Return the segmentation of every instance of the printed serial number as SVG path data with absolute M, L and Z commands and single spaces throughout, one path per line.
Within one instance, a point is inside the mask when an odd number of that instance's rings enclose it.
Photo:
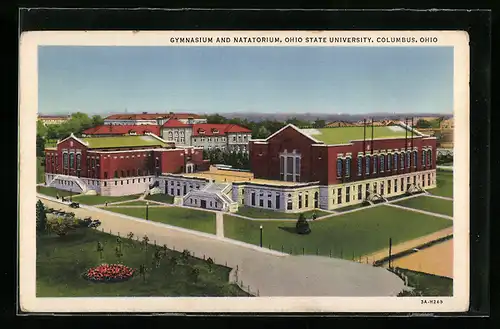
M 432 299 L 428 300 L 429 299 L 423 299 L 422 301 L 421 299 L 421 304 L 443 304 L 443 300 L 436 299 Z

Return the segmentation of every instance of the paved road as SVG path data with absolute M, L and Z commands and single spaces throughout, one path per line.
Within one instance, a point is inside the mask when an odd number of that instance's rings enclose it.
M 251 291 L 259 291 L 260 296 L 378 296 L 394 296 L 404 288 L 404 283 L 395 275 L 382 268 L 373 267 L 369 265 L 337 259 L 315 256 L 286 256 L 267 253 L 244 246 L 226 242 L 222 239 L 214 236 L 208 237 L 176 230 L 162 224 L 136 219 L 87 206 L 77 209 L 73 209 L 54 201 L 42 199 L 46 206 L 72 212 L 81 217 L 91 216 L 95 219 L 101 220 L 103 230 L 124 236 L 130 232 L 141 237 L 147 234 L 151 242 L 156 241 L 160 245 L 166 244 L 171 249 L 174 245 L 176 250 L 187 249 L 195 253 L 195 257 L 212 257 L 215 263 L 238 269 L 238 281 L 243 281 L 244 286 L 250 286 Z

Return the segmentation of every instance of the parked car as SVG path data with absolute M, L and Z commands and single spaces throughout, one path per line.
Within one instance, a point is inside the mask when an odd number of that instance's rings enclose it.
M 69 206 L 72 208 L 79 208 L 79 203 L 76 202 L 72 202 Z

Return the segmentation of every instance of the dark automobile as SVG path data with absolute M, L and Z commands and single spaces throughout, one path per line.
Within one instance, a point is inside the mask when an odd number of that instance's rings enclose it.
M 71 208 L 79 208 L 79 203 L 73 202 L 69 205 Z
M 90 228 L 96 228 L 100 226 L 101 224 L 102 223 L 98 220 L 95 220 L 87 226 Z

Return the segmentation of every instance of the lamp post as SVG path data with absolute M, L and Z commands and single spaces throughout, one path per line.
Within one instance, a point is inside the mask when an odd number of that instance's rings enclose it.
M 146 220 L 148 220 L 148 211 L 149 203 L 147 200 L 146 205 Z
M 263 227 L 264 226 L 260 225 L 260 246 L 262 249 L 263 241 Z

